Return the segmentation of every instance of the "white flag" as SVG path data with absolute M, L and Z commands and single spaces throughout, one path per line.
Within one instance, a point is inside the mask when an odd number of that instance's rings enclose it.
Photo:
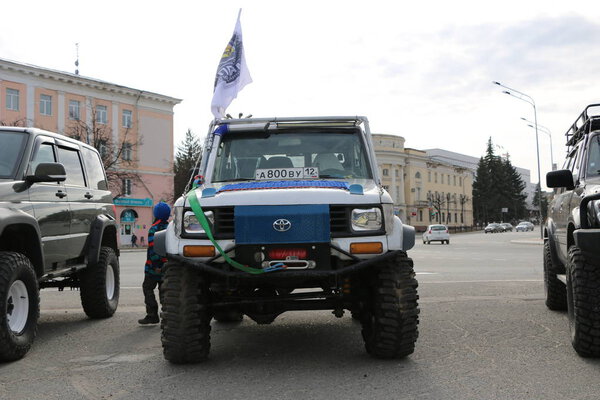
M 252 82 L 246 63 L 244 55 L 240 20 L 241 8 L 240 10 L 233 35 L 222 56 L 218 66 L 215 81 L 213 97 L 211 104 L 211 110 L 215 118 L 223 118 L 226 110 L 234 98 L 236 98 L 239 91 L 243 89 L 246 85 Z

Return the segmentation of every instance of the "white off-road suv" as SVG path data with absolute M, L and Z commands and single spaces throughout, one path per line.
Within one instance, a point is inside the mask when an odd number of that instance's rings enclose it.
M 294 310 L 332 310 L 337 317 L 342 317 L 346 308 L 360 321 L 367 353 L 380 358 L 402 357 L 413 353 L 418 334 L 417 284 L 412 261 L 405 252 L 414 246 L 415 237 L 414 228 L 403 224 L 393 212 L 392 199 L 380 184 L 367 117 L 310 117 L 306 118 L 264 118 L 215 120 L 211 123 L 198 175 L 190 192 L 176 201 L 173 219 L 166 230 L 155 235 L 155 250 L 168 258 L 162 290 L 162 341 L 165 358 L 174 363 L 202 362 L 209 354 L 211 321 L 239 321 L 246 315 L 259 324 L 270 324 L 282 312 Z

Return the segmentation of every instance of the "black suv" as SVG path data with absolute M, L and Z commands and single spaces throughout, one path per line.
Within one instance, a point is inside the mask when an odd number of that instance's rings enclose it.
M 94 148 L 65 136 L 33 128 L 0 127 L 0 361 L 16 360 L 24 356 L 32 345 L 36 333 L 39 314 L 39 289 L 53 287 L 62 290 L 66 287 L 79 287 L 83 310 L 90 318 L 105 318 L 113 315 L 117 307 L 119 295 L 119 270 L 117 236 L 114 207 L 100 156 Z
M 568 151 L 568 155 L 562 170 L 552 171 L 547 174 L 547 186 L 555 189 L 555 197 L 549 206 L 547 223 L 544 229 L 544 278 L 547 307 L 552 310 L 567 310 L 572 344 L 578 354 L 585 357 L 600 357 L 600 147 L 600 115 L 594 116 L 589 114 L 600 111 L 600 104 L 592 104 L 586 108 L 566 133 Z

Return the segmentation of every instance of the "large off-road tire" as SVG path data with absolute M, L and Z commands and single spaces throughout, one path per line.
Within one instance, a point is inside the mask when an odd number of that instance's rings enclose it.
M 544 276 L 544 286 L 546 299 L 545 303 L 549 310 L 562 311 L 567 310 L 567 295 L 566 286 L 557 278 L 558 268 L 559 268 L 552 260 L 550 243 L 547 239 L 544 244 L 543 260 Z
M 32 265 L 28 258 L 19 253 L 11 252 L 0 252 L 0 361 L 13 361 L 21 358 L 28 352 L 36 336 L 39 313 L 39 289 L 37 279 Z
M 362 329 L 362 334 L 367 352 L 376 358 L 400 358 L 413 353 L 418 334 L 418 316 L 419 312 L 417 288 L 418 284 L 414 272 L 412 259 L 408 258 L 405 253 L 401 252 L 395 261 L 381 267 L 373 273 L 370 282 L 369 294 L 361 317 Z
M 166 266 L 165 277 L 161 288 L 162 292 L 162 319 L 161 323 L 162 333 L 161 337 L 164 359 L 176 364 L 195 363 L 203 361 L 208 357 L 210 349 L 210 334 L 211 328 L 210 323 L 211 319 L 209 286 L 202 275 L 198 272 L 170 261 Z
M 81 301 L 84 311 L 88 317 L 96 319 L 112 317 L 118 307 L 120 287 L 119 266 L 119 261 L 114 250 L 109 247 L 101 247 L 98 261 L 93 264 L 89 264 L 86 268 L 79 272 L 80 286 L 80 295 Z
M 569 262 L 567 266 L 567 295 L 568 315 L 572 346 L 579 355 L 585 357 L 600 357 L 600 270 L 597 266 L 591 265 L 578 247 L 574 246 L 569 249 Z

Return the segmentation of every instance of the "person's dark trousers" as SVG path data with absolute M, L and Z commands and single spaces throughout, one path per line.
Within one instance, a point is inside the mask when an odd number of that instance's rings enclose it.
M 144 296 L 146 308 L 146 312 L 148 316 L 158 317 L 158 304 L 154 293 L 154 289 L 158 286 L 159 294 L 160 292 L 161 281 L 152 278 L 149 274 L 145 274 L 145 277 L 142 285 Z

